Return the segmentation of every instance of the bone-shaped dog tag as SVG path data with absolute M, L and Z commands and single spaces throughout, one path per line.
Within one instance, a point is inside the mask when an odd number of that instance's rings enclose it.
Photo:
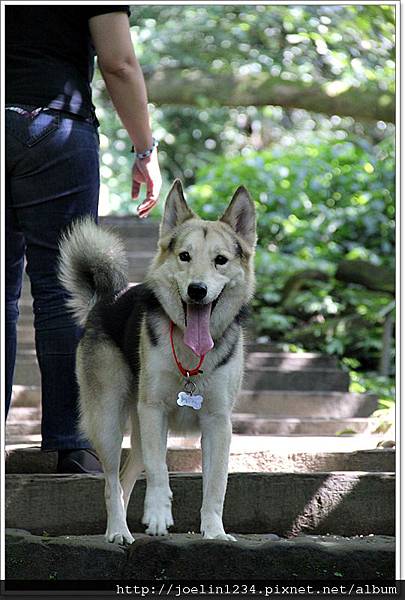
M 177 403 L 180 406 L 186 406 L 191 407 L 196 410 L 200 409 L 204 398 L 200 395 L 194 395 L 183 391 L 178 394 Z

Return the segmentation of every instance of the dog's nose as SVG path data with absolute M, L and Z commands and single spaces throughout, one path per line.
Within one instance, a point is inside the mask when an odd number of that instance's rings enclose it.
M 188 294 L 190 298 L 191 299 L 195 301 L 199 301 L 203 299 L 207 294 L 207 287 L 205 283 L 201 282 L 194 282 L 196 283 L 191 283 L 188 287 Z

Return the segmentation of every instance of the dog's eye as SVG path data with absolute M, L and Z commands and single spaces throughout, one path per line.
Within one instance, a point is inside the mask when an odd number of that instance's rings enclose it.
M 215 259 L 215 264 L 218 265 L 223 265 L 227 263 L 229 259 L 222 255 L 217 255 Z
M 184 262 L 190 262 L 191 258 L 189 253 L 187 252 L 181 252 L 179 255 L 180 260 Z

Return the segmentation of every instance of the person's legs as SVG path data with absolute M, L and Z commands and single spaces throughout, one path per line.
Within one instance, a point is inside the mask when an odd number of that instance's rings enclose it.
M 98 142 L 94 127 L 90 124 L 50 113 L 43 113 L 34 119 L 25 119 L 20 115 L 11 116 L 12 132 L 19 141 L 21 151 L 10 179 L 10 184 L 13 207 L 26 242 L 27 272 L 29 276 L 34 303 L 34 320 L 37 356 L 41 372 L 42 390 L 42 450 L 60 450 L 90 447 L 89 442 L 81 437 L 77 428 L 78 406 L 78 388 L 75 375 L 75 351 L 81 332 L 72 319 L 65 306 L 67 294 L 57 279 L 58 243 L 61 234 L 76 219 L 86 215 L 97 217 L 99 186 Z
M 5 395 L 5 415 L 7 416 L 10 406 L 17 345 L 17 322 L 19 313 L 18 302 L 20 297 L 22 282 L 22 277 L 24 262 L 25 242 L 24 237 L 17 224 L 13 210 L 8 205 L 6 201 L 5 240 L 5 261 L 6 265 L 5 282 L 5 382 L 6 386 Z M 6 184 L 6 196 L 8 193 L 8 187 Z
M 57 275 L 58 259 L 58 241 L 61 233 L 77 216 L 93 214 L 86 202 L 76 202 L 71 195 L 53 206 L 48 203 L 17 209 L 24 230 L 27 243 L 27 273 L 30 280 L 33 299 L 36 352 L 41 373 L 42 393 L 42 448 L 48 450 L 82 448 L 91 446 L 77 434 L 78 406 L 78 389 L 75 373 L 75 358 L 76 348 L 82 331 L 74 322 L 66 307 L 67 293 L 59 283 Z M 74 205 L 76 209 L 74 216 L 71 209 Z

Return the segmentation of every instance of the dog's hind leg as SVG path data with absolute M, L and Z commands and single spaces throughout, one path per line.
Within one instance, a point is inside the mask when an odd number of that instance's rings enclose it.
M 96 428 L 90 428 L 89 435 L 103 468 L 105 479 L 105 498 L 107 517 L 106 541 L 120 544 L 125 543 L 132 543 L 134 540 L 127 526 L 123 492 L 119 478 L 119 470 L 124 423 L 120 422 L 120 416 L 113 402 L 105 403 L 101 397 L 96 422 Z
M 120 473 L 120 477 L 123 493 L 123 497 L 125 510 L 127 510 L 129 501 L 132 491 L 137 479 L 144 469 L 141 441 L 139 418 L 135 403 L 131 403 L 130 406 L 131 430 L 131 447 L 129 453 Z
M 119 479 L 119 472 L 123 434 L 128 415 L 128 406 L 127 402 L 130 377 L 126 367 L 111 344 L 105 343 L 91 347 L 92 353 L 85 352 L 85 345 L 81 343 L 77 356 L 77 371 L 80 384 L 81 428 L 92 443 L 102 465 L 105 478 L 105 499 L 107 514 L 107 527 L 105 536 L 107 541 L 118 543 L 132 543 L 134 540 L 127 526 L 122 489 Z

